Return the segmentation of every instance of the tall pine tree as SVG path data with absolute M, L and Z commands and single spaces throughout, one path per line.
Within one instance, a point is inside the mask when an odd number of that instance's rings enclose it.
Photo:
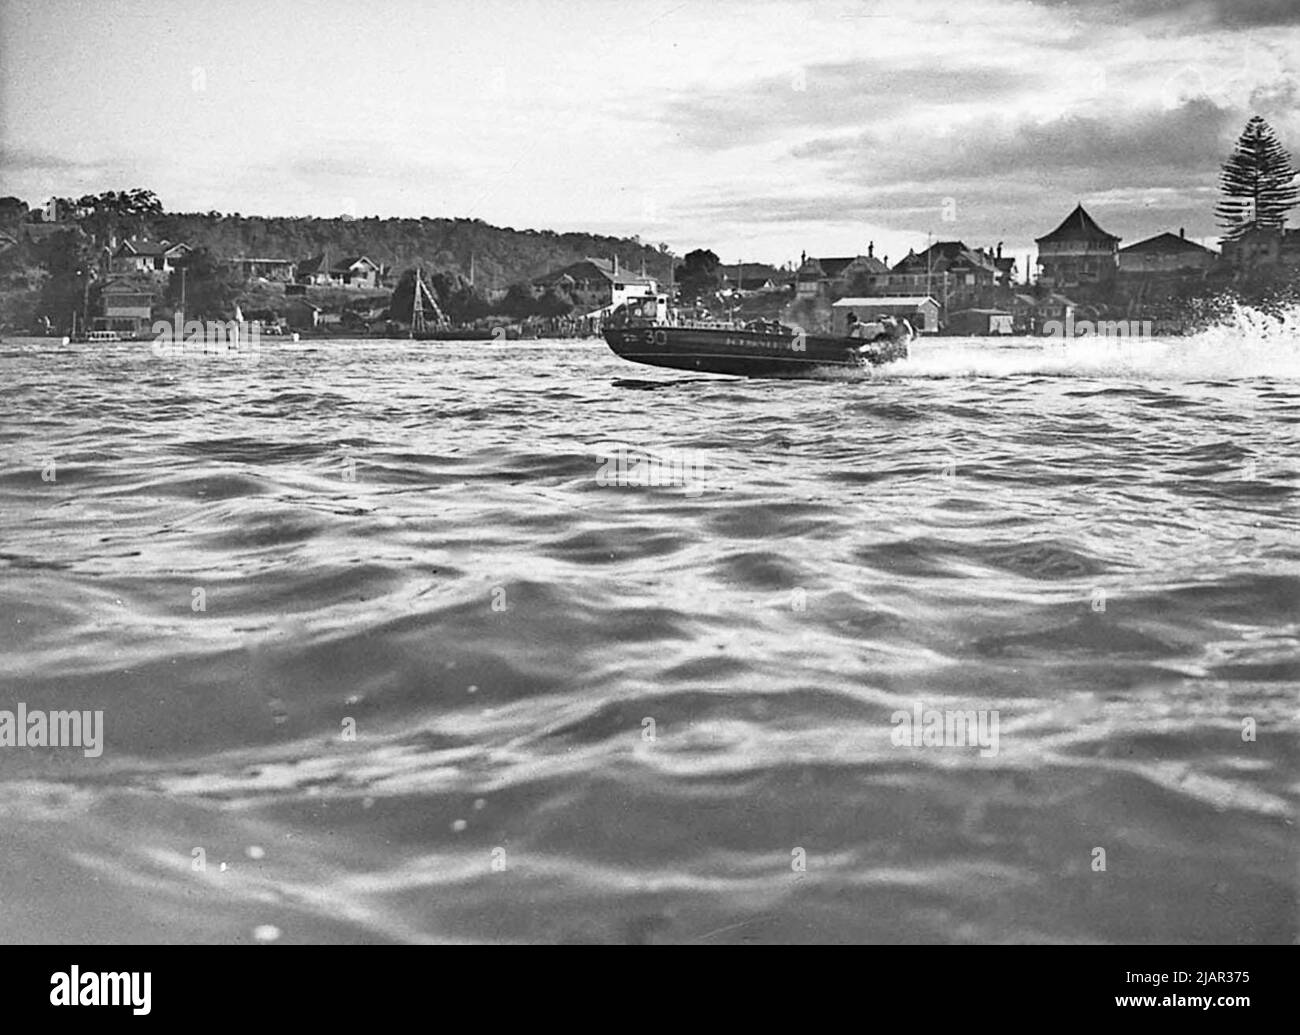
M 1231 155 L 1224 164 L 1220 182 L 1222 198 L 1214 211 L 1228 239 L 1236 239 L 1252 227 L 1280 228 L 1285 225 L 1287 212 L 1300 201 L 1300 191 L 1290 157 L 1267 122 L 1261 116 L 1254 116 L 1248 122 Z

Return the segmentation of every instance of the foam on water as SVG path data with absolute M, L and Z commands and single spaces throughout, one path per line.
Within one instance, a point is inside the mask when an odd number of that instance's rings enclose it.
M 980 339 L 924 339 L 913 345 L 911 358 L 856 377 L 993 377 L 1032 375 L 1182 382 L 1260 378 L 1300 379 L 1300 306 L 1274 314 L 1238 305 L 1216 325 L 1188 337 L 1162 338 L 1110 338 L 1090 336 L 1066 340 L 1023 339 L 1000 340 Z

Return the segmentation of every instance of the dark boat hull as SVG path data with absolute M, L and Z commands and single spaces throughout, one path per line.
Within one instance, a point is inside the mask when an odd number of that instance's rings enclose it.
M 907 357 L 907 343 L 895 341 L 868 343 L 855 339 L 739 329 L 658 326 L 608 327 L 603 334 L 611 349 L 623 359 L 648 365 L 693 371 L 756 377 L 806 376 L 819 367 L 851 368 L 879 364 Z
M 468 341 L 491 340 L 496 337 L 491 330 L 471 329 L 465 330 L 447 330 L 416 332 L 410 335 L 412 340 L 423 341 Z

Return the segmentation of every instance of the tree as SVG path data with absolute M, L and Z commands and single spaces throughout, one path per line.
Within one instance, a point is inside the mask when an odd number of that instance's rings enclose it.
M 0 226 L 12 232 L 27 218 L 29 210 L 27 203 L 18 198 L 12 196 L 0 197 Z
M 180 307 L 183 281 L 185 299 L 184 318 L 227 319 L 231 317 L 243 285 L 237 271 L 219 260 L 205 248 L 198 248 L 177 262 L 177 268 L 170 276 L 165 295 L 167 303 Z
M 498 306 L 499 312 L 516 319 L 524 319 L 537 313 L 537 301 L 534 297 L 530 287 L 525 284 L 516 283 L 510 286 Z
M 543 295 L 536 303 L 536 314 L 548 318 L 560 318 L 567 317 L 574 309 L 574 302 L 567 293 L 553 285 L 545 291 Z
M 1232 153 L 1223 165 L 1220 188 L 1223 198 L 1216 207 L 1215 213 L 1229 240 L 1236 239 L 1253 227 L 1281 229 L 1285 224 L 1287 212 L 1297 205 L 1300 194 L 1290 157 L 1267 122 L 1261 116 L 1254 116 L 1248 122 Z
M 49 275 L 42 287 L 38 307 L 39 315 L 47 316 L 56 328 L 70 329 L 74 312 L 78 314 L 79 322 L 84 323 L 90 310 L 93 274 L 93 253 L 85 237 L 73 226 L 65 232 L 53 234 L 35 246 L 35 253 L 39 263 Z
M 676 279 L 681 300 L 686 303 L 695 303 L 702 297 L 712 296 L 720 289 L 722 280 L 719 270 L 720 261 L 717 255 L 710 250 L 698 249 L 686 254 L 683 263 L 676 268 Z

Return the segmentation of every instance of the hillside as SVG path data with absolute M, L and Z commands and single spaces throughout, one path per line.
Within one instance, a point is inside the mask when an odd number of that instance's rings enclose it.
M 481 290 L 502 289 L 589 256 L 608 258 L 617 255 L 621 266 L 640 271 L 643 261 L 648 274 L 665 281 L 671 276 L 671 258 L 665 251 L 627 239 L 581 233 L 562 233 L 494 227 L 480 220 L 435 218 L 405 219 L 268 217 L 191 213 L 164 213 L 148 218 L 145 232 L 151 237 L 205 247 L 223 258 L 246 257 L 301 259 L 328 252 L 331 261 L 362 253 L 379 263 L 401 269 L 422 264 L 427 270 L 455 271 L 468 278 L 473 260 L 476 286 Z

